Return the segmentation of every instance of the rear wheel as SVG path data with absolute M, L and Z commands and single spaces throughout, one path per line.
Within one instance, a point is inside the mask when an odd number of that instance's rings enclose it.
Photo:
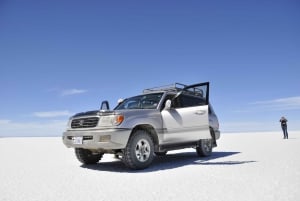
M 144 169 L 148 167 L 151 163 L 153 161 L 154 155 L 154 145 L 152 137 L 145 131 L 143 130 L 136 130 L 130 138 L 128 143 L 124 151 L 124 155 L 123 160 L 126 165 L 127 166 L 132 169 Z
M 103 153 L 94 153 L 87 149 L 77 148 L 75 148 L 75 153 L 77 158 L 81 163 L 86 164 L 94 164 L 98 162 L 99 162 L 99 159 L 100 161 L 103 155 Z
M 203 157 L 210 156 L 212 152 L 212 139 L 204 139 L 200 140 L 196 148 L 196 151 L 198 155 L 199 156 Z

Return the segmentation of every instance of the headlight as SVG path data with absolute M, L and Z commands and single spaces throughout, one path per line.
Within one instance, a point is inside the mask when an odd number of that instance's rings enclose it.
M 99 124 L 97 125 L 102 126 L 115 126 L 119 125 L 123 122 L 124 118 L 124 115 L 118 114 L 114 115 L 102 116 L 100 118 Z

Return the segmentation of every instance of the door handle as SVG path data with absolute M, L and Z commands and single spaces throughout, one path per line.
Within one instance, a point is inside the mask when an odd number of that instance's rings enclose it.
M 193 114 L 199 115 L 203 115 L 207 112 L 204 110 L 199 110 L 197 111 Z

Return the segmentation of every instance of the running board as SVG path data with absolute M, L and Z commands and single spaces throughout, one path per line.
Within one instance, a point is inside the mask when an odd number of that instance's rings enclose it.
M 174 150 L 186 148 L 192 148 L 197 146 L 198 142 L 199 141 L 196 141 L 192 142 L 179 143 L 173 144 L 168 144 L 160 145 L 159 147 L 159 151 L 165 151 Z

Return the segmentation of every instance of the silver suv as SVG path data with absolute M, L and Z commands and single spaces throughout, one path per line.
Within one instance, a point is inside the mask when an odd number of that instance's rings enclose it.
M 93 164 L 99 162 L 104 153 L 111 153 L 121 158 L 125 165 L 132 169 L 143 169 L 149 167 L 155 156 L 163 156 L 170 150 L 186 148 L 195 148 L 198 156 L 210 156 L 212 152 L 212 148 L 217 146 L 216 140 L 220 138 L 219 124 L 218 119 L 212 107 L 209 103 L 209 82 L 186 86 L 182 84 L 177 83 L 167 86 L 145 89 L 141 95 L 135 96 L 121 101 L 113 110 L 109 110 L 109 105 L 107 101 L 103 101 L 100 110 L 86 112 L 77 114 L 71 117 L 69 121 L 67 130 L 63 134 L 63 143 L 68 147 L 75 148 L 75 153 L 78 160 L 84 164 Z

